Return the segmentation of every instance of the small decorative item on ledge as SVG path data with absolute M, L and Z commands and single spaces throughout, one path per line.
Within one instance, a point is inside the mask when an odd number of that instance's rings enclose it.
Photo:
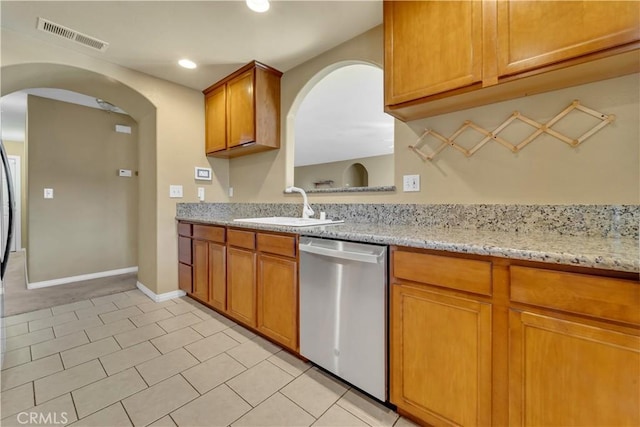
M 491 132 L 470 121 L 465 121 L 461 127 L 448 138 L 430 129 L 425 129 L 424 133 L 417 140 L 415 145 L 409 146 L 422 160 L 432 160 L 442 151 L 449 146 L 459 151 L 467 157 L 472 156 L 488 142 L 494 140 L 515 153 L 519 151 L 543 133 L 549 134 L 573 147 L 577 146 L 604 127 L 615 120 L 615 116 L 603 114 L 582 105 L 576 100 L 544 125 L 527 117 L 516 111 L 503 123 Z M 574 110 L 578 110 L 597 118 L 600 122 L 577 139 L 573 139 L 551 128 L 555 124 Z M 499 133 L 509 126 L 514 120 L 519 120 L 537 129 L 516 146 L 498 135 Z M 472 147 L 467 149 L 456 143 L 455 139 L 470 127 L 485 137 Z M 424 138 L 429 135 L 442 142 L 431 154 L 426 154 L 420 149 L 427 143 Z
M 332 180 L 320 180 L 322 181 L 317 181 L 313 183 L 316 189 L 317 188 L 332 188 L 334 183 L 334 181 Z

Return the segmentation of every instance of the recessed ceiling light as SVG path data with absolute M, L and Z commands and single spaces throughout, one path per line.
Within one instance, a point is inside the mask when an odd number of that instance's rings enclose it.
M 190 60 L 186 59 L 182 59 L 178 61 L 178 64 L 183 67 L 189 69 L 195 69 L 197 66 L 198 65 L 194 62 Z
M 270 7 L 270 5 L 269 0 L 246 0 L 246 3 L 248 7 L 252 10 L 256 12 L 262 13 L 268 11 Z

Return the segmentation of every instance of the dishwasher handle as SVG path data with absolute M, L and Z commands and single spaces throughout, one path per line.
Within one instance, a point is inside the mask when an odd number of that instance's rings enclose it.
M 337 250 L 318 246 L 314 246 L 310 243 L 306 244 L 300 244 L 299 249 L 300 251 L 335 258 L 375 264 L 379 263 L 380 255 L 341 250 Z

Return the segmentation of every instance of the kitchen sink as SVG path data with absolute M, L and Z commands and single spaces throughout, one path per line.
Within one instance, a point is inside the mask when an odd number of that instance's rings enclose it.
M 279 225 L 283 226 L 300 227 L 312 226 L 327 225 L 342 223 L 345 221 L 341 220 L 321 219 L 312 218 L 290 217 L 263 217 L 259 218 L 250 218 L 234 219 L 234 221 L 260 224 Z

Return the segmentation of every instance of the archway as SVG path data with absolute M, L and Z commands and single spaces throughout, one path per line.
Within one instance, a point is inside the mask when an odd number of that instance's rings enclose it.
M 286 156 L 285 160 L 286 168 L 285 177 L 287 185 L 294 185 L 295 146 L 296 134 L 296 118 L 303 102 L 307 96 L 318 83 L 337 70 L 356 65 L 364 65 L 381 71 L 381 65 L 372 61 L 364 60 L 345 60 L 333 63 L 317 71 L 302 85 L 293 98 L 285 119 L 285 138 Z M 391 141 L 387 141 L 387 146 L 393 147 L 393 130 L 394 122 L 390 117 Z M 346 165 L 335 162 L 336 172 L 343 169 Z M 393 160 L 391 157 L 391 163 L 387 169 L 393 170 Z M 382 81 L 379 88 L 382 89 Z M 382 105 L 379 112 L 382 113 Z M 340 176 L 336 179 L 340 180 Z
M 157 212 L 156 145 L 156 107 L 149 99 L 137 91 L 117 80 L 102 74 L 69 65 L 46 63 L 24 63 L 1 67 L 2 83 L 0 90 L 0 95 L 35 87 L 44 87 L 64 89 L 103 99 L 124 109 L 138 124 L 138 169 L 139 173 L 138 184 L 138 276 L 141 283 L 156 283 L 157 267 Z

